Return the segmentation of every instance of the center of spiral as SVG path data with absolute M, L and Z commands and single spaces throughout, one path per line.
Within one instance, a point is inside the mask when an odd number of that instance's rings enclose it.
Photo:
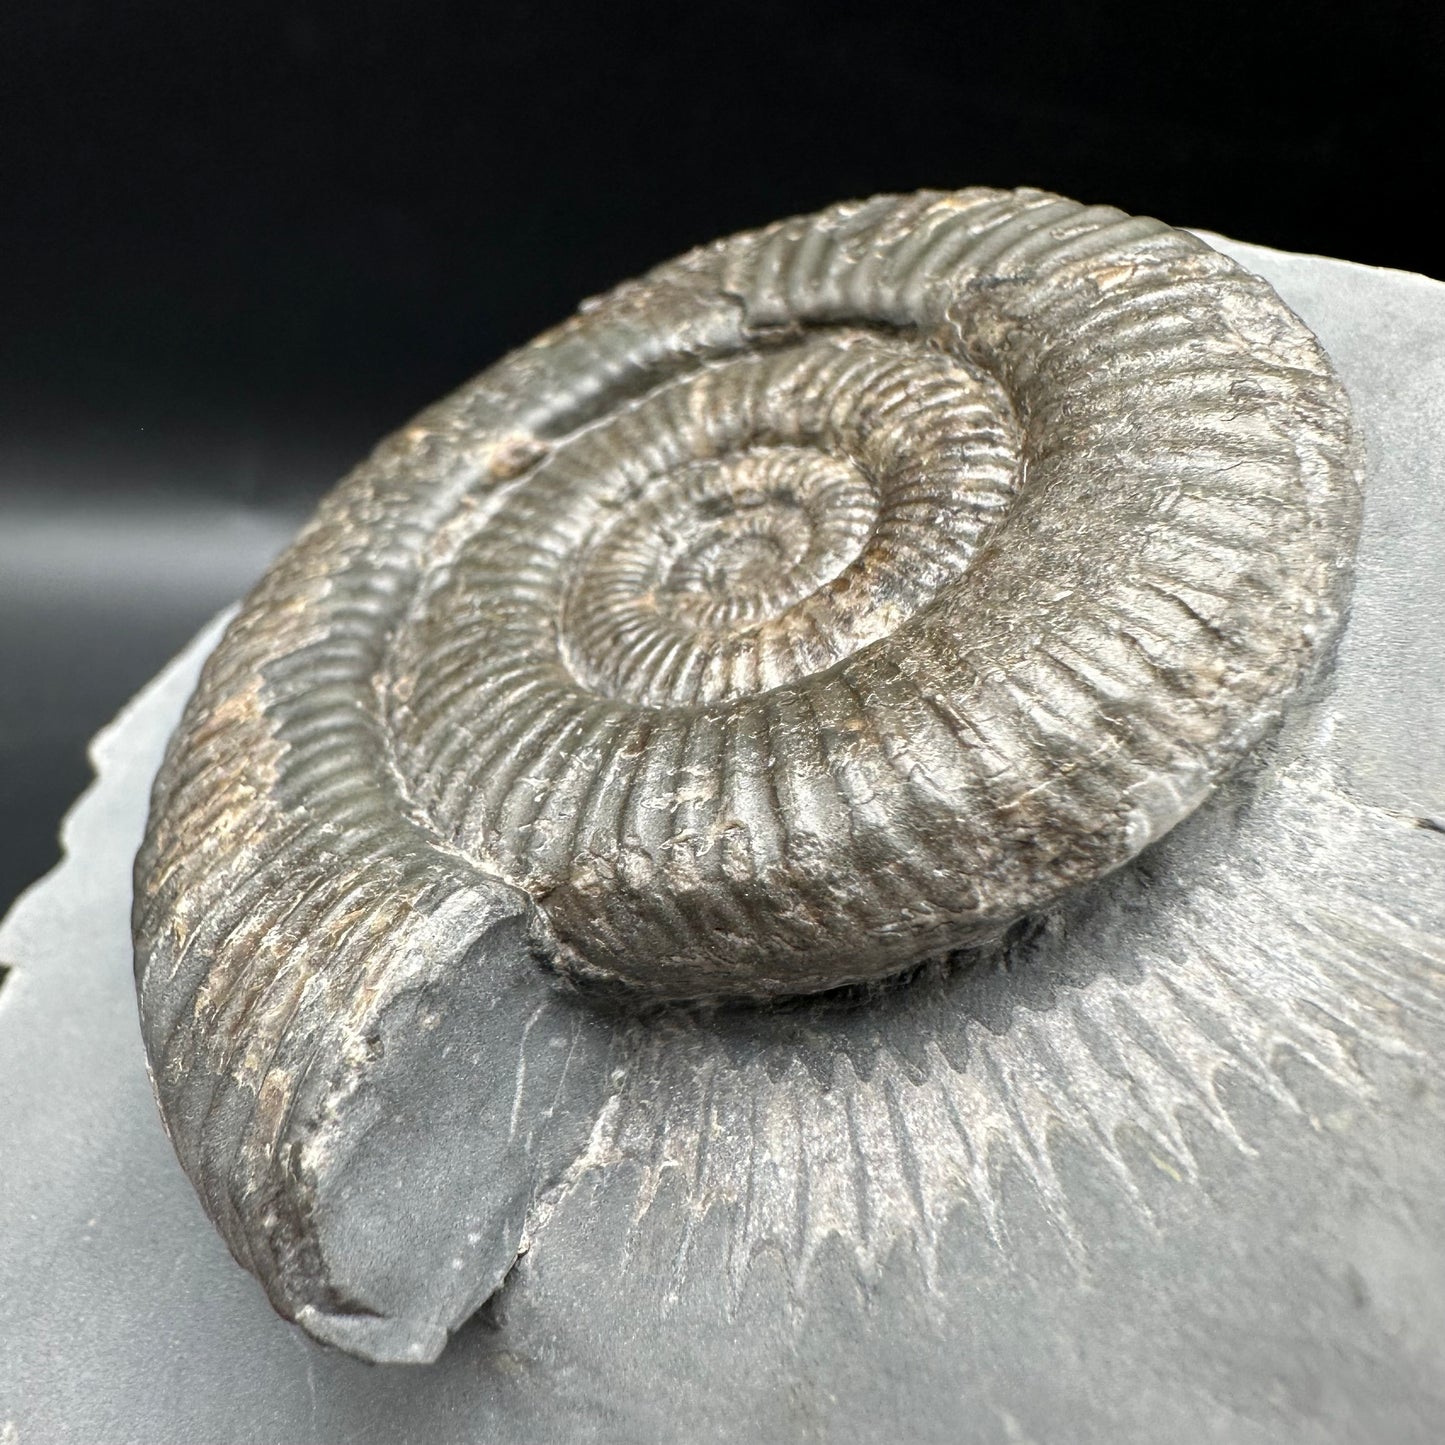
M 694 678 L 704 698 L 720 689 L 702 680 L 710 659 L 763 641 L 758 634 L 833 582 L 861 555 L 878 521 L 881 503 L 874 487 L 854 462 L 806 446 L 777 444 L 699 460 L 655 477 L 624 513 L 594 541 L 576 575 L 562 619 L 571 651 L 608 690 L 645 696 L 674 695 Z
M 723 707 L 814 678 L 907 628 L 961 583 L 980 545 L 1011 506 L 1021 473 L 1017 422 L 999 384 L 957 356 L 911 337 L 842 326 L 687 368 L 558 441 L 466 538 L 426 610 L 447 637 L 434 686 L 491 698 L 522 716 L 559 697 L 590 719 L 664 710 Z
M 641 566 L 630 570 L 633 579 L 646 581 L 658 611 L 694 628 L 741 628 L 769 620 L 836 577 L 861 551 L 878 517 L 878 497 L 864 476 L 849 462 L 804 448 L 779 446 L 695 464 L 660 488 L 652 502 L 616 530 L 593 555 L 593 568 L 606 571 L 623 549 Z

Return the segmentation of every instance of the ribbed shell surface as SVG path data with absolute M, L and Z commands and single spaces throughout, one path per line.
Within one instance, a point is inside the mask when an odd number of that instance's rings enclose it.
M 153 1068 L 175 1075 L 199 1047 L 216 1067 L 276 1068 L 309 995 L 342 1013 L 386 970 L 413 966 L 438 918 L 464 918 L 472 888 L 498 878 L 537 902 L 536 945 L 566 970 L 671 997 L 792 994 L 885 975 L 996 932 L 1027 910 L 1122 863 L 1187 814 L 1270 723 L 1332 633 L 1342 606 L 1358 520 L 1357 459 L 1346 398 L 1314 340 L 1266 285 L 1196 239 L 1159 223 L 1034 192 L 969 191 L 847 204 L 699 249 L 596 301 L 397 433 L 340 486 L 243 607 L 211 661 L 166 761 L 137 875 L 137 960 Z

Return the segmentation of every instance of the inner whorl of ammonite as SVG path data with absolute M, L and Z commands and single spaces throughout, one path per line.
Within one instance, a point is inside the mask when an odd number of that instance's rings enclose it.
M 801 826 L 785 841 L 787 804 L 763 800 L 795 789 L 789 777 L 821 769 L 813 686 L 868 648 L 907 649 L 909 623 L 954 591 L 1011 503 L 1021 472 L 1019 429 L 1001 387 L 971 364 L 924 339 L 856 327 L 832 328 L 688 368 L 560 441 L 461 544 L 400 647 L 408 695 L 396 717 L 401 767 L 432 821 L 462 848 L 542 899 L 563 931 L 574 902 L 589 910 L 634 867 L 668 916 L 651 924 L 678 935 L 677 880 L 716 916 L 699 930 L 751 951 L 766 935 L 772 876 L 820 866 Z M 659 950 L 668 943 L 632 920 L 629 947 Z M 844 831 L 868 827 L 864 815 L 825 822 Z M 723 903 L 712 874 L 746 901 Z M 806 948 L 807 920 L 794 919 L 798 947 Z M 671 877 L 645 881 L 660 860 Z
M 1017 435 L 999 389 L 939 352 L 855 330 L 740 358 L 680 378 L 575 445 L 585 452 L 544 467 L 476 545 L 473 599 L 485 607 L 520 584 L 520 551 L 508 567 L 506 535 L 527 539 L 527 558 L 544 549 L 567 571 L 560 615 L 561 656 L 581 687 L 599 696 L 658 707 L 720 703 L 797 681 L 886 636 L 961 575 L 988 528 L 1002 514 L 1017 480 Z M 558 467 L 578 481 L 561 493 L 569 516 L 549 524 L 538 512 L 560 498 L 551 489 Z
M 812 602 L 849 567 L 855 568 L 879 518 L 879 492 L 849 458 L 792 446 L 762 446 L 719 458 L 701 459 L 665 475 L 589 548 L 563 606 L 563 651 L 577 680 L 603 695 L 659 704 L 708 702 L 792 680 L 836 659 L 845 640 L 823 627 L 838 614 L 836 601 Z

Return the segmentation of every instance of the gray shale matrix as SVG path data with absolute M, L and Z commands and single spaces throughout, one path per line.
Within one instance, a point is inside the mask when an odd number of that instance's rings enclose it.
M 973 190 L 849 204 L 699 249 L 604 297 L 420 417 L 347 478 L 244 604 L 211 658 L 161 769 L 136 874 L 136 967 L 145 1044 L 167 1131 L 209 1214 L 281 1312 L 320 1338 L 375 1360 L 427 1360 L 501 1284 L 553 1193 L 595 1148 L 616 1061 L 615 1028 L 644 1002 L 765 1000 L 878 982 L 962 948 L 999 947 L 1008 927 L 1127 862 L 1184 818 L 1263 735 L 1336 634 L 1359 525 L 1359 458 L 1346 397 L 1316 341 L 1266 284 L 1197 239 L 1156 222 L 1039 193 Z M 924 1215 L 947 1204 L 981 1106 L 938 1099 L 938 1118 L 896 1125 L 901 1168 L 856 1167 L 838 1149 L 858 1125 L 843 1064 L 851 1032 L 935 999 L 905 1075 L 949 1054 L 958 1023 L 938 979 L 830 1025 L 838 999 L 792 1017 L 834 1044 L 791 1050 L 807 1193 L 752 1199 L 803 1254 L 830 1207 L 874 1214 L 873 1193 L 901 1186 Z M 740 1038 L 780 1027 L 735 1005 L 722 1031 Z
M 1198 810 L 1134 860 L 1068 894 L 961 967 L 931 969 L 858 1005 L 832 994 L 771 1009 L 572 1010 L 538 967 L 496 1000 L 513 1022 L 511 1053 L 464 1044 L 448 1069 L 471 1096 L 470 1150 L 501 1137 L 471 1183 L 481 1199 L 505 1160 L 531 1175 L 517 1261 L 501 1291 L 428 1368 L 370 1366 L 281 1325 L 205 1216 L 157 1122 L 129 979 L 131 863 L 145 827 L 148 789 L 220 625 L 210 627 L 96 741 L 97 780 L 65 822 L 66 859 L 0 925 L 0 1353 L 0 1440 L 6 1445 L 399 1445 L 557 1445 L 563 1441 L 1002 1445 L 1204 1445 L 1439 1445 L 1445 1379 L 1445 601 L 1439 545 L 1445 525 L 1445 284 L 1335 260 L 1289 255 L 1214 237 L 1212 244 L 1269 281 L 1319 336 L 1350 395 L 1365 445 L 1367 478 L 1353 602 L 1334 657 L 1268 737 Z M 398 1255 L 423 1262 L 408 1232 L 439 1180 L 414 1153 L 391 1225 Z M 587 1115 L 583 1152 L 561 1164 L 554 1132 Z M 397 1127 L 391 1148 L 420 1146 Z

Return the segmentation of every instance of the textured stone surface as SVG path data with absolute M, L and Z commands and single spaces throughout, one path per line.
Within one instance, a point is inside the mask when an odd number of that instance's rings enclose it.
M 602 1080 L 608 1098 L 577 1162 L 524 1214 L 521 1259 L 501 1294 L 428 1370 L 371 1368 L 319 1347 L 276 1319 L 205 1220 L 155 1122 L 129 991 L 126 931 L 130 852 L 140 836 L 148 781 L 207 644 L 202 640 L 97 745 L 101 778 L 67 822 L 68 863 L 17 906 L 0 939 L 0 960 L 15 966 L 0 996 L 0 1193 L 6 1308 L 0 1323 L 0 1428 L 20 1440 L 878 1439 L 1434 1440 L 1445 1399 L 1445 1193 L 1439 1065 L 1445 1043 L 1445 696 L 1445 592 L 1438 586 L 1445 351 L 1445 288 L 1417 278 L 1232 245 L 1316 329 L 1352 392 L 1371 456 L 1356 601 L 1334 674 L 1249 771 L 1135 864 L 1089 888 L 974 972 L 924 979 L 849 1013 L 831 1005 L 579 1025 L 578 1079 Z M 514 1091 L 507 1128 L 548 1115 Z

